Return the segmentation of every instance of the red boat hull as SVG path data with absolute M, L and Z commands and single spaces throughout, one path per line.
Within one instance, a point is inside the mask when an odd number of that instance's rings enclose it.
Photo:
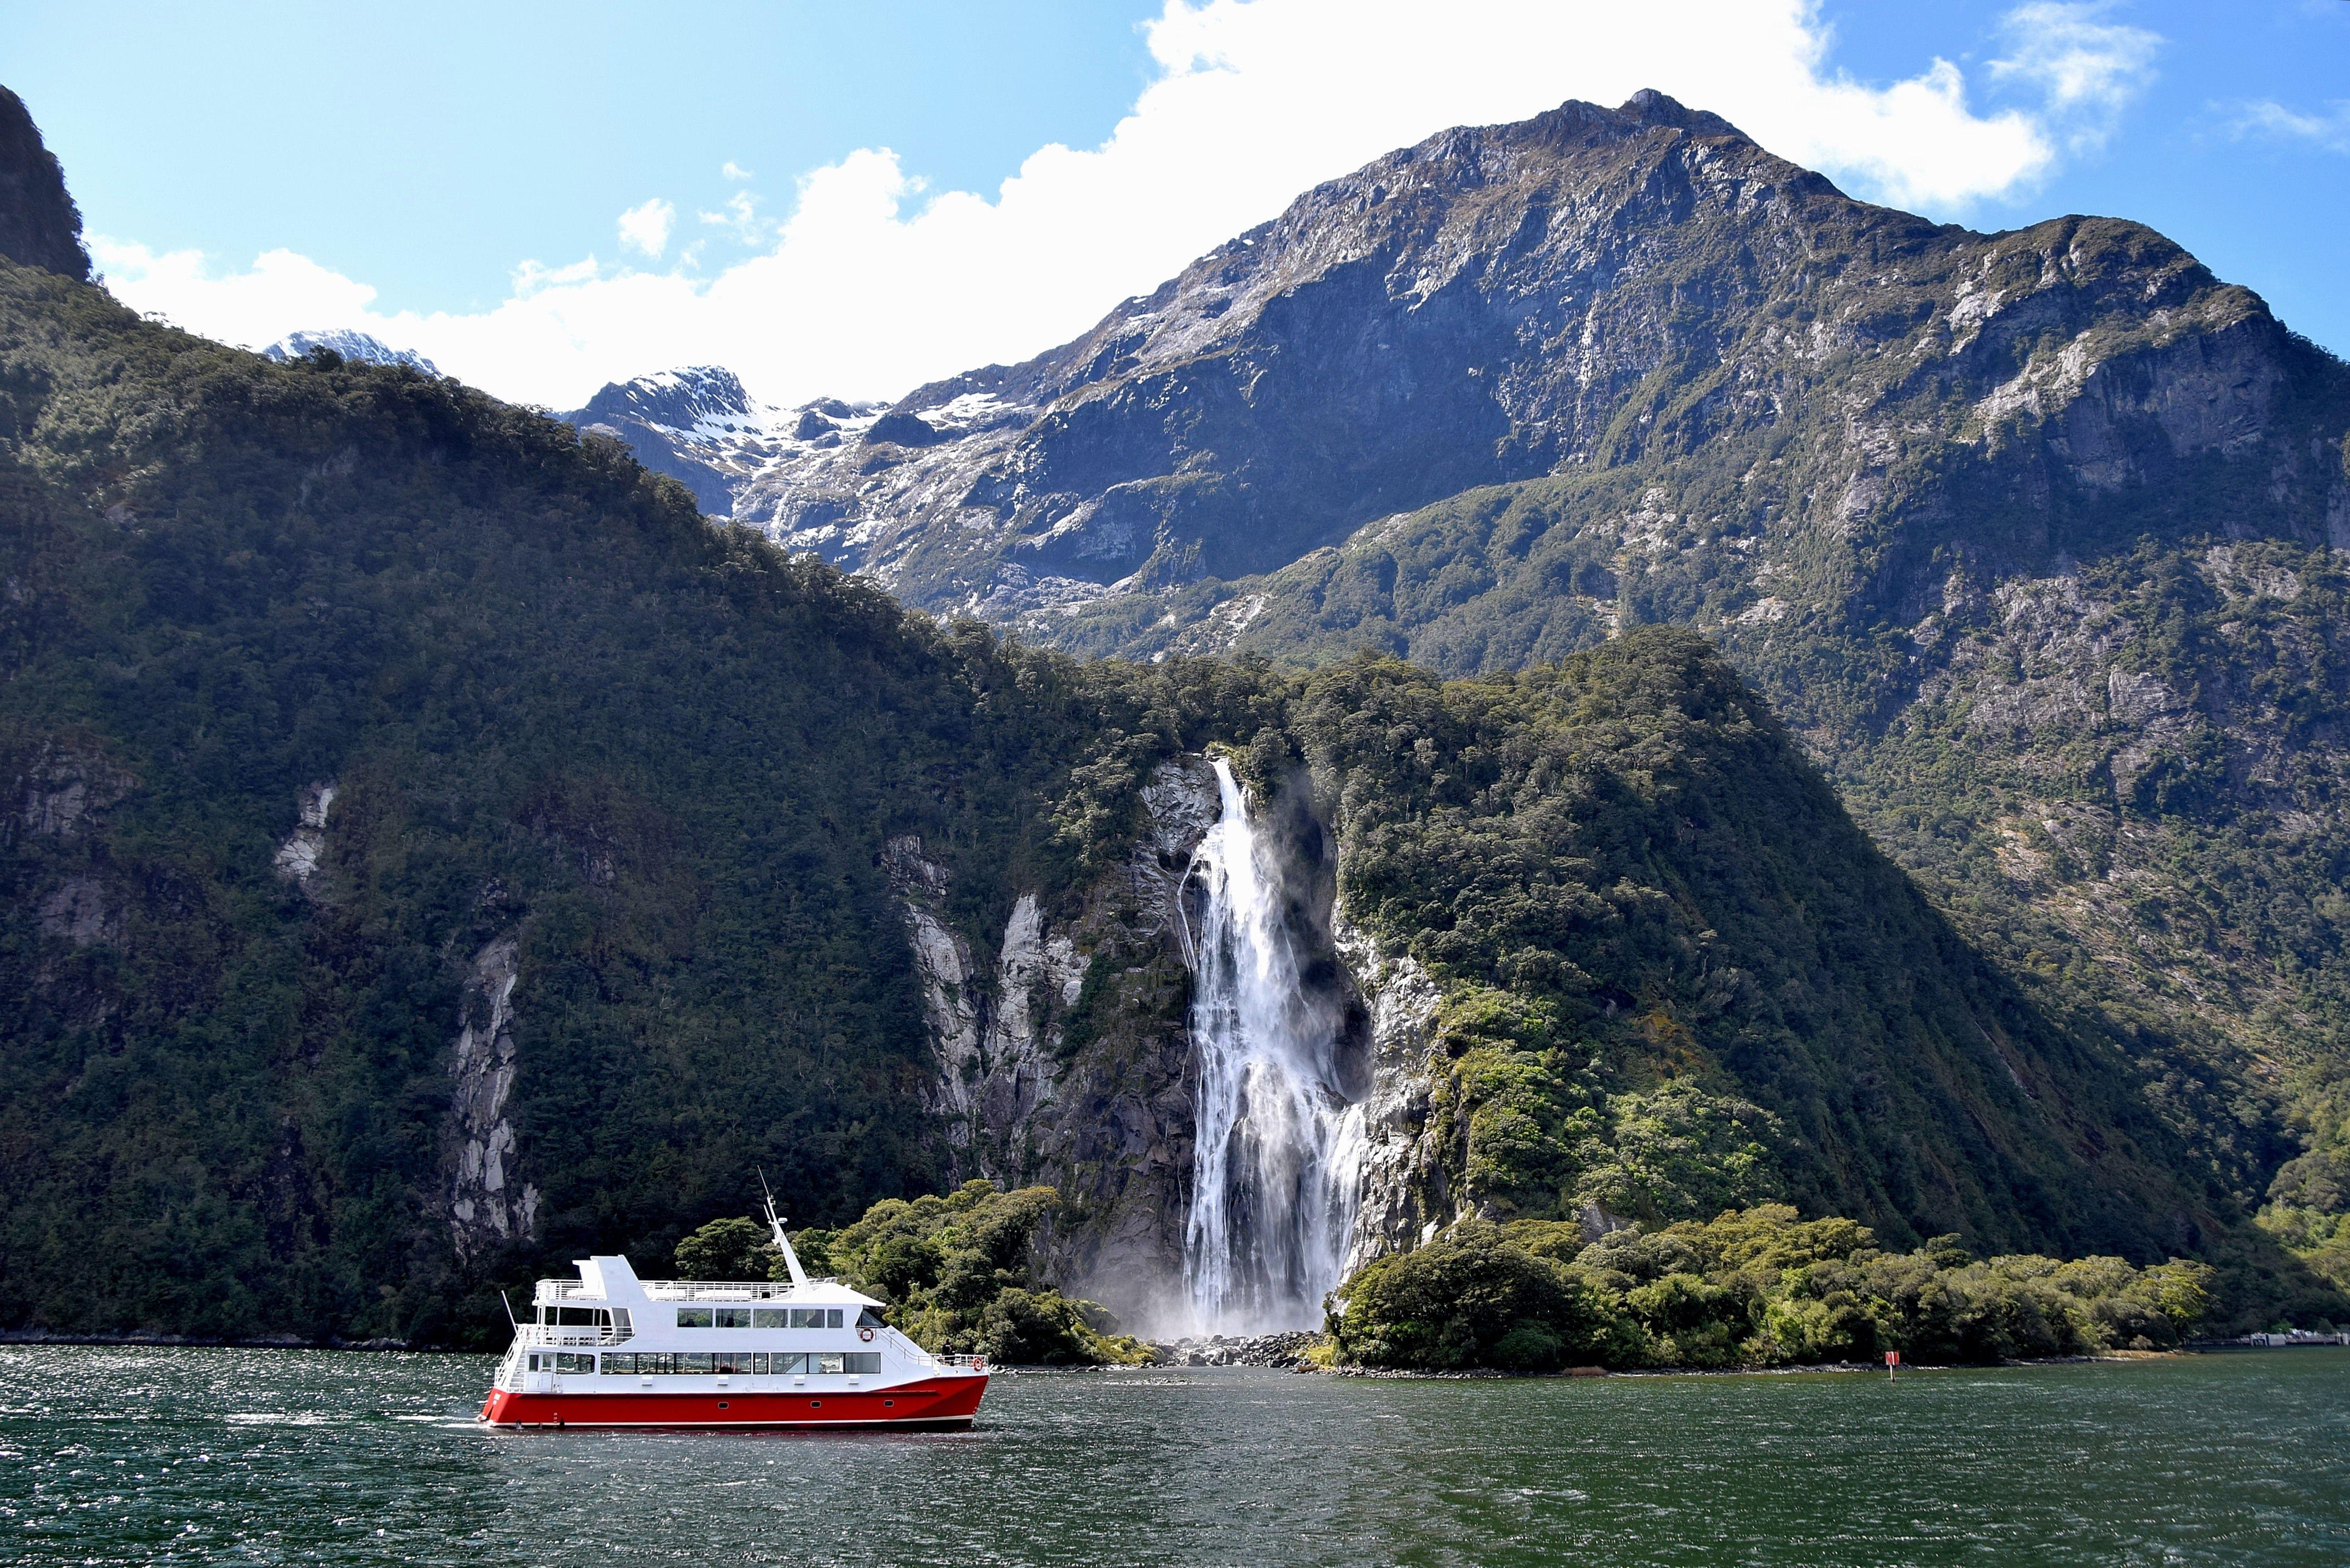
M 872 1390 L 790 1391 L 740 1391 L 526 1394 L 494 1389 L 479 1418 L 499 1427 L 800 1427 L 968 1425 L 989 1382 L 984 1375 L 919 1382 Z

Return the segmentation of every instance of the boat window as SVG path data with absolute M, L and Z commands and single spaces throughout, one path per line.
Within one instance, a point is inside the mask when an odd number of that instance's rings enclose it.
M 827 1326 L 832 1328 L 838 1328 L 843 1325 L 844 1318 L 843 1309 L 832 1309 L 827 1312 Z
M 715 1319 L 714 1326 L 721 1328 L 748 1328 L 753 1326 L 753 1309 L 746 1307 L 722 1307 L 714 1308 Z
M 753 1326 L 758 1328 L 782 1328 L 789 1326 L 787 1308 L 755 1308 L 753 1312 Z
M 681 1307 L 676 1310 L 677 1326 L 681 1328 L 706 1328 L 712 1326 L 713 1319 L 712 1309 L 706 1307 Z
M 852 1374 L 878 1374 L 880 1370 L 880 1355 L 877 1352 L 846 1353 L 844 1357 L 846 1372 Z
M 674 1371 L 675 1355 L 666 1353 L 640 1353 L 607 1355 L 603 1359 L 605 1374 L 619 1376 L 646 1376 L 669 1375 Z
M 845 1370 L 845 1355 L 840 1353 L 821 1353 L 815 1355 L 816 1370 L 821 1374 L 839 1374 Z
M 754 1365 L 754 1372 L 774 1376 L 789 1376 L 803 1375 L 809 1371 L 810 1357 L 805 1355 L 775 1353 L 754 1359 L 764 1365 Z
M 712 1355 L 708 1353 L 678 1353 L 674 1358 L 675 1366 L 674 1369 L 678 1374 L 692 1375 L 710 1374 L 712 1370 Z
M 860 1311 L 858 1320 L 858 1327 L 877 1327 L 884 1326 L 884 1322 L 880 1315 L 871 1307 L 866 1307 Z
M 791 1308 L 789 1327 L 795 1328 L 820 1328 L 825 1326 L 825 1308 Z
M 609 1313 L 604 1309 L 566 1306 L 555 1309 L 556 1315 L 556 1320 L 559 1326 L 598 1327 L 609 1326 Z
M 559 1353 L 551 1357 L 554 1363 L 553 1370 L 559 1373 L 593 1374 L 596 1370 L 596 1356 L 592 1354 Z
M 712 1355 L 712 1371 L 721 1374 L 751 1374 L 754 1370 L 754 1354 L 749 1352 L 719 1352 Z

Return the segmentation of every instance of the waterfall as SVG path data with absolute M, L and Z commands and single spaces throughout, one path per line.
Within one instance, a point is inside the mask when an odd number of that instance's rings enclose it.
M 1191 1026 L 1197 1058 L 1194 1182 L 1185 1239 L 1185 1275 L 1193 1315 L 1201 1332 L 1243 1334 L 1319 1325 L 1323 1295 L 1337 1284 L 1356 1210 L 1364 1144 L 1362 1106 L 1347 1104 L 1337 1085 L 1337 1030 L 1330 1010 L 1306 995 L 1284 909 L 1281 867 L 1251 824 L 1245 796 L 1224 760 L 1217 758 L 1222 815 L 1195 852 L 1191 873 L 1204 884 L 1207 908 L 1195 940 L 1196 990 Z

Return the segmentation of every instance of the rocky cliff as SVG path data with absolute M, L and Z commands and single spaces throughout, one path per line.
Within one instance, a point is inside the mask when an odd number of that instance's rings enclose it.
M 82 243 L 81 215 L 68 194 L 58 161 L 46 147 L 22 99 L 14 92 L 0 87 L 0 257 L 80 280 L 90 276 L 90 261 Z
M 942 1122 L 953 1177 L 1057 1187 L 1066 1203 L 1045 1241 L 1050 1274 L 1142 1329 L 1156 1329 L 1179 1294 L 1191 1151 L 1188 1007 L 1191 993 L 1182 890 L 1191 856 L 1215 809 L 1215 785 L 1198 757 L 1162 762 L 1138 791 L 1141 825 L 1128 850 L 1087 886 L 1055 899 L 1052 889 L 1020 889 L 993 944 L 996 961 L 983 972 L 968 941 L 941 919 L 952 875 L 911 837 L 892 840 L 886 849 L 892 887 L 903 910 L 937 1065 L 927 1099 Z

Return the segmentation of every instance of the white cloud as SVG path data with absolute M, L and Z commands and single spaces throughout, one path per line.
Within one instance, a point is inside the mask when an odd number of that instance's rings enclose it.
M 746 190 L 737 190 L 728 196 L 723 212 L 702 211 L 696 213 L 701 223 L 730 229 L 736 240 L 747 244 L 756 244 L 765 237 L 766 223 L 755 213 L 760 199 L 753 192 Z
M 2117 115 L 2154 80 L 2153 62 L 2164 40 L 2147 29 L 2103 20 L 2112 8 L 2109 0 L 2036 0 L 2005 15 L 2000 29 L 2008 57 L 1991 62 L 1995 78 L 2027 84 L 2043 93 L 2049 119 L 2059 124 L 2074 150 L 2085 150 L 2103 142 Z
M 247 271 L 217 277 L 207 269 L 203 254 L 193 250 L 157 253 L 140 245 L 92 235 L 88 243 L 95 262 L 115 293 L 131 306 L 221 340 L 259 348 L 297 328 L 290 322 L 317 322 L 320 327 L 355 325 L 374 319 L 369 310 L 379 292 L 285 248 L 264 253 Z
M 659 259 L 665 251 L 675 219 L 675 210 L 671 202 L 656 197 L 621 213 L 618 222 L 619 239 L 624 248 L 634 250 L 650 258 Z
M 2311 113 L 2293 109 L 2273 100 L 2260 100 L 2241 106 L 2229 130 L 2238 140 L 2248 136 L 2276 140 L 2307 141 L 2331 152 L 2350 154 L 2350 100 L 2335 101 L 2328 113 Z
M 505 396 L 574 407 L 604 380 L 697 361 L 730 364 L 763 396 L 789 402 L 822 392 L 879 397 L 979 364 L 1024 358 L 1082 331 L 1121 297 L 1148 290 L 1202 251 L 1278 212 L 1305 188 L 1453 124 L 1517 120 L 1573 98 L 1615 105 L 1647 86 L 1724 116 L 1780 154 L 1827 171 L 1860 194 L 1950 217 L 2028 187 L 2054 166 L 2080 104 L 2112 102 L 2127 79 L 2106 25 L 2076 8 L 2025 7 L 2017 36 L 2060 41 L 2034 54 L 2019 47 L 2010 69 L 2052 100 L 2046 112 L 1978 110 L 1958 66 L 1926 58 L 1908 80 L 1869 87 L 1836 70 L 1813 0 L 1170 0 L 1146 33 L 1157 76 L 1099 148 L 1042 147 L 993 194 L 931 192 L 887 150 L 860 150 L 798 179 L 796 205 L 781 223 L 761 217 L 749 189 L 703 221 L 756 241 L 762 252 L 703 279 L 597 267 L 519 269 L 513 298 L 477 315 L 379 313 L 371 289 L 281 252 L 224 277 L 186 254 L 153 257 L 131 245 L 101 251 L 116 291 L 129 302 L 228 339 L 260 344 L 296 327 L 355 327 L 424 353 L 452 373 Z M 300 289 L 274 292 L 264 274 L 299 279 Z
M 723 178 L 737 182 L 747 181 L 756 178 L 752 171 L 742 167 L 733 161 L 728 159 L 722 166 L 721 173 Z

